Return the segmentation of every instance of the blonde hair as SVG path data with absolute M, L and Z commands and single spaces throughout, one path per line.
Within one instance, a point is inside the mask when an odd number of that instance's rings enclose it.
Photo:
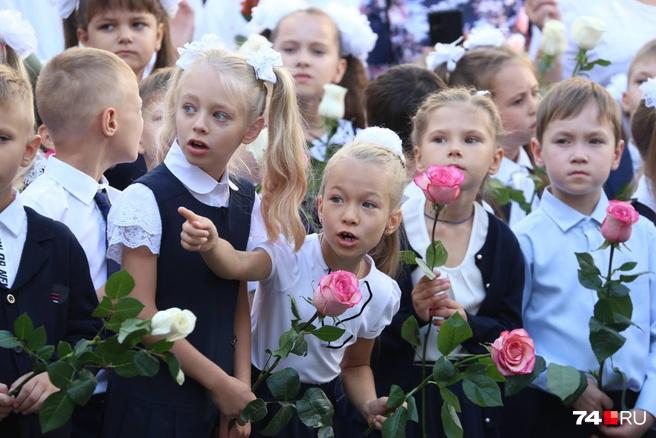
M 18 105 L 24 106 L 28 119 L 25 124 L 27 129 L 33 133 L 34 121 L 34 112 L 32 103 L 33 99 L 32 88 L 28 80 L 18 71 L 8 65 L 0 64 L 0 105 L 15 107 Z
M 651 58 L 652 60 L 656 60 L 656 39 L 652 39 L 643 45 L 636 54 L 633 58 L 630 65 L 627 76 L 627 80 L 629 80 L 632 74 L 636 64 L 643 61 L 647 58 Z
M 89 48 L 73 48 L 60 53 L 49 61 L 41 71 L 37 82 L 36 91 L 37 110 L 55 143 L 60 137 L 87 129 L 92 119 L 107 107 L 120 104 L 127 94 L 123 87 L 129 80 L 136 81 L 136 77 L 129 65 L 117 56 L 104 50 Z
M 543 98 L 538 108 L 537 114 L 536 137 L 541 143 L 545 131 L 550 123 L 555 120 L 564 120 L 579 114 L 588 103 L 593 103 L 599 109 L 599 119 L 608 121 L 611 125 L 616 143 L 622 139 L 621 118 L 621 112 L 618 103 L 608 91 L 602 86 L 589 79 L 578 77 L 561 81 L 553 86 Z
M 503 128 L 501 120 L 496 107 L 494 103 L 488 94 L 477 94 L 474 90 L 460 87 L 445 89 L 429 95 L 420 107 L 412 120 L 413 124 L 413 128 L 411 136 L 413 144 L 418 147 L 421 139 L 425 132 L 429 123 L 431 114 L 441 108 L 454 104 L 468 104 L 480 109 L 489 116 L 491 128 L 491 134 L 496 144 L 500 149 L 503 135 Z
M 345 159 L 355 159 L 365 163 L 378 166 L 388 177 L 388 182 L 386 186 L 389 190 L 390 198 L 390 214 L 400 207 L 403 192 L 407 182 L 406 170 L 400 156 L 387 148 L 376 144 L 365 142 L 355 142 L 340 148 L 330 159 L 326 165 L 319 191 L 320 195 L 323 196 L 327 177 L 332 169 Z M 369 253 L 374 260 L 377 268 L 391 277 L 395 276 L 399 263 L 400 241 L 400 230 L 398 227 L 394 232 L 388 235 L 384 234 L 378 244 Z
M 252 125 L 258 117 L 268 115 L 266 123 L 268 130 L 268 145 L 265 156 L 262 183 L 262 198 L 261 209 L 269 239 L 277 239 L 281 234 L 295 243 L 295 249 L 299 249 L 305 238 L 305 230 L 299 214 L 299 208 L 307 188 L 307 181 L 305 160 L 307 156 L 305 137 L 302 128 L 302 120 L 299 112 L 292 78 L 285 68 L 274 67 L 277 80 L 275 84 L 256 79 L 253 67 L 249 65 L 243 55 L 220 49 L 211 49 L 201 53 L 191 66 L 186 70 L 177 69 L 171 80 L 165 99 L 164 118 L 164 126 L 161 139 L 163 145 L 169 145 L 176 139 L 175 117 L 180 91 L 181 77 L 189 70 L 203 66 L 209 67 L 217 74 L 217 79 L 223 86 L 230 100 L 239 104 L 239 109 L 248 114 L 247 122 Z M 233 154 L 228 167 L 234 170 L 236 165 L 234 158 L 238 154 Z
M 7 44 L 2 44 L 0 41 L 0 63 L 7 65 L 15 70 L 19 74 L 29 82 L 29 75 L 21 57 L 12 47 Z
M 656 180 L 656 108 L 646 106 L 644 98 L 631 118 L 631 131 L 634 142 L 637 147 L 644 162 L 644 173 L 648 180 L 650 186 L 653 190 L 653 185 Z

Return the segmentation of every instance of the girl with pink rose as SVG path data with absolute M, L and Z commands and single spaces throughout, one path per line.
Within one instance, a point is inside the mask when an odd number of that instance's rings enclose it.
M 354 407 L 373 427 L 381 428 L 386 410 L 386 398 L 377 396 L 370 364 L 371 353 L 376 339 L 398 310 L 401 293 L 396 282 L 391 278 L 398 264 L 399 242 L 398 230 L 401 220 L 400 202 L 405 184 L 405 170 L 400 138 L 387 129 L 382 137 L 359 140 L 337 151 L 327 163 L 318 198 L 318 213 L 323 229 L 321 233 L 308 235 L 298 250 L 282 238 L 262 244 L 252 252 L 236 251 L 230 243 L 220 238 L 212 222 L 185 209 L 179 211 L 186 219 L 182 232 L 182 246 L 187 250 L 200 252 L 209 267 L 220 277 L 260 282 L 252 306 L 252 360 L 254 377 L 267 365 L 268 351 L 278 348 L 280 335 L 290 329 L 293 316 L 290 306 L 290 296 L 296 299 L 301 320 L 306 321 L 312 317 L 317 309 L 325 315 L 335 315 L 342 311 L 339 325 L 346 332 L 337 340 L 328 344 L 312 336 L 307 338 L 308 347 L 306 357 L 290 356 L 280 361 L 278 368 L 292 367 L 298 372 L 303 387 L 319 386 L 337 406 L 335 394 L 341 379 L 343 390 Z M 309 437 L 317 434 L 306 427 L 295 417 L 278 435 L 288 437 Z M 336 415 L 333 422 L 336 437 L 347 436 L 348 432 L 340 427 L 340 418 Z M 337 275 L 341 270 L 354 273 L 358 280 L 351 284 L 348 276 Z M 331 271 L 333 283 L 328 285 L 322 277 Z M 302 299 L 313 295 L 314 305 Z M 393 150 L 386 146 L 393 135 Z M 267 424 L 266 420 L 255 425 L 254 429 Z M 267 399 L 266 388 L 259 395 Z
M 436 340 L 442 321 L 458 311 L 473 329 L 473 338 L 463 343 L 463 351 L 470 353 L 484 353 L 483 343 L 492 343 L 501 333 L 521 326 L 521 293 L 523 285 L 523 259 L 517 241 L 508 227 L 499 219 L 484 210 L 478 199 L 486 179 L 497 171 L 503 154 L 501 147 L 501 122 L 491 97 L 459 88 L 441 91 L 428 97 L 415 116 L 412 136 L 417 170 L 422 172 L 406 190 L 407 200 L 402 204 L 404 246 L 424 259 L 431 241 L 440 239 L 449 253 L 444 266 L 436 269 L 437 279 L 429 280 L 419 268 L 405 267 L 398 280 L 402 291 L 401 307 L 390 326 L 381 337 L 380 361 L 375 364 L 375 376 L 381 392 L 389 391 L 390 383 L 399 384 L 407 392 L 421 381 L 423 356 L 427 373 L 431 373 L 434 362 L 440 357 Z M 455 389 L 461 404 L 460 420 L 468 437 L 499 436 L 500 409 L 479 408 L 466 398 L 457 385 Z M 444 437 L 440 415 L 442 401 L 438 387 L 427 387 L 425 411 L 428 437 Z M 416 350 L 400 338 L 400 326 L 412 314 L 420 322 L 420 339 L 422 343 Z M 419 437 L 422 421 L 421 417 L 419 423 L 408 423 L 408 437 Z M 440 211 L 434 228 L 435 214 L 433 203 L 447 206 Z M 424 356 L 424 338 L 428 340 Z M 424 195 L 418 193 L 418 187 L 424 190 Z

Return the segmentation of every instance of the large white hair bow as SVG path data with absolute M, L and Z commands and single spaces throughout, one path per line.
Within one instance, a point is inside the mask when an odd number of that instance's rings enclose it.
M 37 45 L 37 38 L 34 29 L 28 21 L 23 19 L 19 11 L 7 9 L 0 11 L 0 42 L 10 46 L 19 56 L 24 57 L 36 51 Z

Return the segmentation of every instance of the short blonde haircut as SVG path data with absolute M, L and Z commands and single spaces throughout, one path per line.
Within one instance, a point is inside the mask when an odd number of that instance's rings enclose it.
M 656 39 L 652 39 L 643 45 L 636 54 L 633 58 L 630 65 L 627 76 L 627 80 L 630 80 L 631 74 L 632 74 L 636 64 L 640 63 L 646 60 L 656 60 Z
M 9 107 L 13 109 L 22 107 L 26 116 L 25 124 L 25 128 L 29 133 L 33 133 L 35 120 L 34 116 L 32 87 L 27 79 L 17 70 L 5 64 L 0 64 L 0 105 L 6 108 Z
M 162 145 L 168 148 L 177 136 L 175 119 L 181 88 L 181 79 L 188 71 L 198 68 L 209 67 L 216 75 L 216 80 L 220 82 L 231 101 L 236 103 L 240 111 L 244 112 L 248 124 L 254 123 L 260 116 L 265 117 L 269 141 L 265 153 L 262 183 L 262 198 L 261 209 L 269 239 L 276 240 L 282 234 L 299 249 L 305 238 L 305 228 L 301 220 L 299 210 L 307 188 L 306 162 L 307 148 L 292 77 L 285 68 L 275 67 L 276 84 L 256 79 L 254 70 L 243 55 L 222 49 L 210 49 L 201 53 L 186 70 L 177 68 L 169 84 L 165 99 L 164 112 L 164 125 L 161 138 Z
M 602 86 L 589 79 L 578 77 L 562 81 L 554 85 L 543 98 L 538 108 L 537 114 L 536 137 L 541 144 L 545 130 L 553 120 L 564 120 L 575 116 L 581 112 L 588 103 L 593 103 L 599 110 L 599 121 L 607 121 L 611 126 L 615 138 L 615 142 L 619 142 L 622 138 L 621 132 L 621 111 L 617 102 L 609 92 Z
M 354 159 L 369 164 L 378 166 L 381 172 L 388 176 L 388 180 L 386 186 L 389 190 L 390 198 L 390 214 L 400 208 L 403 192 L 407 182 L 406 170 L 401 157 L 383 146 L 367 142 L 355 142 L 340 148 L 330 159 L 326 165 L 319 191 L 320 196 L 324 195 L 326 181 L 332 169 L 346 159 Z M 397 273 L 399 263 L 400 241 L 400 230 L 398 229 L 389 235 L 383 235 L 376 247 L 369 252 L 374 260 L 378 269 L 392 277 Z
M 41 71 L 37 82 L 36 91 L 37 108 L 40 116 L 55 141 L 71 132 L 77 133 L 82 129 L 87 129 L 92 118 L 108 107 L 120 104 L 126 96 L 124 86 L 131 80 L 136 82 L 136 76 L 128 64 L 114 54 L 103 50 L 91 48 L 71 48 L 52 58 Z
M 421 138 L 424 134 L 429 123 L 431 114 L 441 108 L 454 104 L 468 104 L 483 111 L 489 118 L 491 130 L 491 134 L 498 148 L 500 149 L 504 131 L 499 114 L 495 105 L 488 93 L 478 93 L 474 90 L 460 87 L 458 88 L 451 88 L 439 91 L 428 96 L 412 119 L 413 127 L 411 138 L 414 145 L 419 147 Z

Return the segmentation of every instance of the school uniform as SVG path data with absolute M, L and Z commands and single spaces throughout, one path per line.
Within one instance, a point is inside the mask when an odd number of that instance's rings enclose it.
M 100 328 L 100 321 L 92 318 L 91 314 L 98 303 L 88 270 L 86 258 L 81 246 L 66 226 L 40 215 L 28 207 L 23 207 L 19 197 L 0 213 L 0 330 L 13 330 L 14 321 L 23 313 L 28 313 L 35 327 L 45 326 L 48 344 L 56 345 L 61 339 L 74 345 L 81 338 L 92 338 Z M 32 360 L 21 349 L 0 349 L 0 382 L 9 386 L 21 376 L 32 371 Z M 22 438 L 41 436 L 37 414 L 30 415 L 12 414 L 0 421 L 0 436 Z M 71 428 L 70 424 L 45 436 L 51 437 L 70 437 Z
M 293 247 L 282 240 L 264 243 L 260 247 L 270 255 L 272 262 L 272 271 L 268 279 L 261 281 L 255 294 L 251 312 L 252 330 L 252 363 L 257 370 L 263 370 L 269 356 L 267 351 L 277 348 L 280 335 L 291 328 L 291 321 L 294 317 L 290 305 L 290 296 L 295 297 L 302 322 L 309 320 L 317 310 L 302 298 L 311 298 L 322 277 L 330 272 L 322 254 L 319 234 L 307 235 L 299 251 L 295 253 Z M 277 369 L 291 367 L 297 370 L 303 385 L 321 385 L 336 407 L 335 395 L 338 391 L 340 367 L 346 349 L 360 339 L 376 339 L 398 310 L 401 293 L 395 281 L 377 269 L 372 257 L 364 256 L 370 272 L 359 281 L 362 298 L 359 304 L 348 310 L 338 318 L 343 322 L 338 326 L 345 329 L 345 333 L 337 340 L 329 343 L 312 336 L 306 336 L 308 347 L 306 356 L 291 355 L 280 361 Z M 300 425 L 300 421 L 295 417 L 287 428 L 280 432 L 279 436 L 292 437 L 306 437 L 315 436 L 317 432 Z M 334 418 L 335 427 L 339 428 L 339 418 L 336 414 Z M 255 428 L 266 426 L 267 421 L 261 421 Z M 345 436 L 336 430 L 336 436 Z M 332 324 L 332 320 L 327 318 L 326 323 Z M 256 380 L 258 371 L 252 377 Z M 259 436 L 256 430 L 253 436 Z
M 525 327 L 535 342 L 536 354 L 543 356 L 546 362 L 572 366 L 581 371 L 597 370 L 599 366 L 589 344 L 589 321 L 597 300 L 597 293 L 582 287 L 578 280 L 576 252 L 589 252 L 603 273 L 608 265 L 610 250 L 597 250 L 604 240 L 600 232 L 600 226 L 606 215 L 608 200 L 603 192 L 591 216 L 585 216 L 545 191 L 539 208 L 516 226 L 515 230 L 526 260 L 526 281 L 523 300 L 523 316 Z M 626 339 L 624 346 L 607 361 L 604 370 L 604 392 L 621 391 L 623 379 L 613 371 L 613 366 L 623 370 L 627 379 L 627 388 L 636 403 L 630 406 L 656 414 L 656 306 L 653 301 L 656 294 L 656 279 L 653 274 L 646 274 L 627 284 L 633 304 L 632 320 L 635 324 L 621 333 Z M 548 393 L 545 372 L 534 383 L 535 390 L 527 393 L 517 406 L 515 414 L 518 420 L 525 419 L 530 424 L 524 424 L 523 436 L 556 436 L 569 437 L 588 436 L 582 428 L 574 424 L 571 408 L 554 402 L 555 397 Z M 633 227 L 631 237 L 626 243 L 630 250 L 615 251 L 613 262 L 615 267 L 630 261 L 638 262 L 633 272 L 656 272 L 656 228 L 642 217 Z M 548 432 L 544 427 L 545 423 L 550 425 Z M 570 421 L 557 421 L 564 418 Z
M 500 166 L 497 172 L 493 177 L 505 185 L 517 190 L 521 191 L 526 202 L 530 203 L 533 211 L 539 204 L 539 198 L 536 192 L 535 182 L 530 178 L 533 171 L 533 166 L 527 153 L 524 148 L 520 148 L 518 157 L 516 162 L 504 156 L 501 161 Z M 518 203 L 512 201 L 508 204 L 501 207 L 503 211 L 504 219 L 511 227 L 526 216 L 526 212 L 522 210 Z
M 212 220 L 221 236 L 228 241 L 238 250 L 246 250 L 263 232 L 260 227 L 259 201 L 251 184 L 230 181 L 227 174 L 218 182 L 199 168 L 189 163 L 178 145 L 174 144 L 163 163 L 124 191 L 113 206 L 109 216 L 109 255 L 119 262 L 123 246 L 133 248 L 144 246 L 157 256 L 157 286 L 155 302 L 158 309 L 177 307 L 191 310 L 197 317 L 195 330 L 186 338 L 192 345 L 229 374 L 233 374 L 233 359 L 235 342 L 234 321 L 239 281 L 221 279 L 212 272 L 198 253 L 186 251 L 180 246 L 180 233 L 185 219 L 177 213 L 178 206 L 184 206 Z M 181 387 L 171 377 L 166 366 L 162 366 L 154 378 L 123 378 L 111 373 L 102 437 L 208 437 L 212 435 L 218 416 L 218 411 L 205 388 L 189 377 Z
M 649 219 L 652 223 L 656 224 L 656 198 L 654 195 L 651 184 L 645 175 L 642 175 L 638 182 L 636 190 L 633 195 L 632 204 L 639 214 Z
M 511 330 L 521 326 L 521 294 L 523 286 L 523 259 L 515 237 L 507 226 L 476 202 L 471 235 L 465 257 L 459 266 L 451 268 L 441 267 L 439 271 L 450 279 L 455 300 L 463 306 L 467 314 L 467 319 L 474 336 L 462 344 L 465 353 L 485 353 L 481 343 L 492 343 L 503 330 Z M 420 339 L 423 343 L 425 332 L 430 329 L 426 358 L 427 374 L 431 372 L 434 361 L 441 356 L 436 345 L 438 330 L 434 325 L 423 322 L 414 311 L 411 295 L 414 286 L 423 275 L 423 271 L 415 267 L 403 266 L 397 278 L 403 292 L 400 309 L 391 324 L 382 334 L 372 359 L 372 365 L 379 394 L 387 395 L 392 384 L 400 385 L 406 391 L 417 385 L 421 378 L 421 360 L 424 346 L 415 349 L 401 338 L 401 326 L 409 316 L 414 315 L 420 325 Z M 425 197 L 409 196 L 402 205 L 403 221 L 402 249 L 411 250 L 424 259 L 431 240 L 424 219 Z M 499 436 L 500 408 L 480 408 L 467 400 L 458 385 L 454 389 L 460 400 L 463 410 L 460 419 L 467 437 Z M 441 428 L 440 411 L 442 400 L 433 386 L 428 386 L 427 393 L 428 432 L 431 437 L 445 436 Z M 420 435 L 420 426 L 409 422 L 407 434 L 412 437 Z

